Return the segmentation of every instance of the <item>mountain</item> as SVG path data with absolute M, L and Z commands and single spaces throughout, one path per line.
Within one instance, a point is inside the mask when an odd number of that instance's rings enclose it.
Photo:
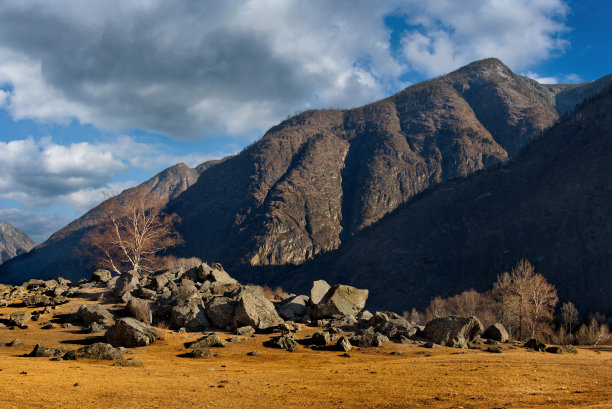
M 258 141 L 240 153 L 202 172 L 196 182 L 168 200 L 167 210 L 178 214 L 183 222 L 178 226 L 186 245 L 174 250 L 177 255 L 221 262 L 242 280 L 263 281 L 273 276 L 279 267 L 298 265 L 338 248 L 360 232 L 425 190 L 506 162 L 558 120 L 559 116 L 612 80 L 610 76 L 595 82 L 576 85 L 544 85 L 514 73 L 496 58 L 475 62 L 445 76 L 414 85 L 389 98 L 355 109 L 308 111 L 293 117 L 272 128 Z M 84 229 L 96 221 L 95 210 L 72 223 L 27 256 L 20 257 L 0 268 L 0 281 L 8 279 L 16 281 L 43 274 L 87 274 L 72 251 Z
M 73 280 L 87 276 L 90 270 L 87 266 L 87 261 L 80 258 L 75 252 L 81 239 L 89 227 L 95 225 L 102 216 L 102 204 L 101 204 L 55 233 L 46 241 L 28 253 L 12 259 L 8 262 L 3 264 L 0 269 L 0 282 L 20 283 L 30 278 L 50 279 L 59 276 Z M 167 201 L 174 199 L 195 183 L 200 174 L 221 161 L 217 160 L 203 163 L 195 168 L 191 168 L 184 164 L 178 164 L 166 169 L 145 182 L 134 188 L 128 189 L 119 195 L 124 195 L 134 189 L 139 189 L 148 192 L 155 192 Z
M 560 300 L 572 300 L 581 312 L 596 311 L 612 314 L 612 162 L 612 85 L 603 94 L 591 99 L 523 150 L 510 162 L 478 173 L 466 179 L 458 179 L 430 189 L 399 208 L 375 225 L 355 237 L 338 251 L 320 258 L 287 277 L 279 277 L 277 282 L 292 290 L 309 288 L 313 278 L 324 278 L 331 283 L 342 282 L 370 290 L 369 306 L 394 310 L 422 308 L 436 295 L 446 297 L 473 287 L 478 290 L 489 290 L 497 274 L 510 270 L 520 258 L 526 258 L 558 289 Z
M 542 85 L 528 78 L 515 74 L 496 58 L 473 63 L 445 76 L 412 86 L 391 97 L 360 108 L 344 111 L 333 110 L 309 111 L 291 118 L 268 131 L 262 139 L 235 157 L 203 174 L 193 186 L 168 205 L 184 219 L 180 229 L 187 244 L 181 251 L 185 256 L 194 255 L 225 263 L 237 274 L 254 274 L 266 269 L 251 269 L 247 266 L 277 266 L 299 264 L 337 248 L 357 232 L 375 223 L 388 213 L 430 187 L 504 162 L 558 120 L 560 112 L 564 112 L 581 97 L 586 97 L 603 83 L 610 83 L 610 76 L 594 84 L 570 85 Z
M 16 256 L 29 251 L 36 245 L 36 242 L 20 230 L 5 222 L 0 221 L 0 264 Z

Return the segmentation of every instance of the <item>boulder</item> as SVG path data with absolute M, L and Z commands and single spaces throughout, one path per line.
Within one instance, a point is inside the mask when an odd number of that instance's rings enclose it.
M 197 358 L 208 357 L 212 356 L 212 354 L 211 350 L 207 348 L 202 347 L 200 348 L 196 348 L 186 355 L 187 356 L 191 358 Z
M 424 329 L 424 336 L 434 342 L 441 345 L 445 346 L 463 348 L 468 348 L 468 343 L 472 341 L 483 332 L 483 327 L 480 321 L 475 317 L 466 317 L 451 316 L 434 319 L 427 323 Z
M 402 318 L 396 318 L 382 323 L 376 326 L 376 331 L 381 333 L 390 338 L 398 338 L 402 336 L 406 338 L 410 338 L 416 334 L 419 328 L 406 319 Z
M 338 340 L 336 344 L 337 348 L 341 351 L 347 352 L 351 350 L 352 346 L 349 338 L 345 336 L 341 336 Z
M 91 323 L 106 322 L 113 317 L 112 313 L 108 310 L 102 306 L 98 304 L 82 304 L 79 308 L 76 314 L 76 318 L 84 324 L 86 325 Z
M 362 348 L 374 347 L 378 347 L 384 343 L 389 342 L 389 338 L 386 336 L 375 331 L 373 327 L 369 327 L 358 334 L 351 339 L 351 343 L 358 346 Z
M 236 333 L 239 335 L 244 336 L 251 335 L 255 333 L 255 329 L 250 326 L 243 326 L 238 328 L 237 327 Z
M 280 316 L 287 320 L 295 321 L 306 314 L 309 297 L 304 295 L 298 295 L 285 300 L 278 310 Z
M 210 323 L 207 318 L 203 302 L 197 303 L 192 303 L 185 305 L 177 305 L 172 308 L 170 314 L 170 325 L 174 328 L 179 328 L 183 327 L 189 331 L 201 331 L 210 328 Z
M 550 346 L 545 349 L 546 352 L 556 354 L 560 354 L 563 352 L 561 347 L 557 346 Z
M 75 351 L 69 351 L 63 356 L 63 360 L 89 359 L 104 360 L 116 360 L 123 359 L 123 353 L 118 349 L 107 343 L 98 342 L 93 344 L 82 347 Z
M 331 335 L 329 332 L 323 331 L 318 331 L 312 335 L 312 343 L 319 346 L 326 346 L 331 340 Z
M 373 326 L 376 326 L 394 319 L 403 319 L 403 317 L 396 313 L 388 311 L 377 311 L 369 318 L 368 323 Z
M 152 303 L 151 301 L 138 298 L 131 298 L 126 305 L 126 309 L 131 316 L 137 319 L 142 322 L 146 323 L 150 325 L 152 322 Z
M 270 343 L 271 346 L 277 348 L 290 350 L 296 348 L 298 344 L 298 341 L 293 333 L 287 333 L 273 339 Z
M 26 327 L 28 322 L 32 319 L 32 314 L 28 311 L 16 311 L 11 314 L 9 320 L 9 325 L 14 325 L 19 327 L 22 328 Z
M 124 273 L 120 275 L 116 282 L 114 289 L 114 296 L 121 298 L 124 294 L 137 288 L 140 286 L 140 274 L 137 272 L 132 270 Z
M 193 349 L 199 348 L 222 347 L 226 347 L 226 342 L 222 340 L 219 336 L 212 334 L 214 335 L 208 335 L 186 345 L 189 348 L 195 348 Z
M 223 268 L 219 263 L 213 263 L 211 267 L 207 263 L 203 263 L 196 268 L 198 278 L 202 281 L 209 281 L 214 283 L 223 285 L 230 284 L 236 284 L 239 282 L 231 277 Z
M 62 351 L 58 349 L 54 348 L 48 348 L 43 346 L 39 344 L 36 344 L 36 345 L 32 351 L 28 356 L 33 357 L 58 357 L 62 355 Z
M 330 288 L 318 304 L 316 304 L 313 315 L 316 319 L 328 317 L 329 318 L 340 318 L 346 316 L 358 314 L 364 307 L 368 296 L 368 290 L 358 289 L 354 287 L 345 285 L 337 285 Z
M 535 351 L 539 351 L 542 352 L 546 350 L 547 346 L 543 343 L 540 341 L 536 339 L 529 339 L 523 346 L 524 348 L 531 349 Z
M 125 347 L 129 348 L 134 347 L 145 346 L 155 341 L 160 335 L 158 331 L 148 325 L 133 318 L 121 318 L 106 332 L 105 337 L 110 344 L 116 347 Z
M 242 288 L 238 295 L 238 300 L 234 315 L 234 326 L 237 328 L 243 326 L 250 326 L 257 330 L 265 330 L 277 326 L 283 322 L 282 318 L 278 315 L 274 306 L 257 288 L 247 286 Z
M 323 298 L 327 293 L 331 287 L 325 280 L 318 280 L 313 282 L 313 285 L 310 292 L 310 302 L 312 305 L 316 305 L 320 303 Z
M 53 304 L 51 297 L 40 293 L 35 293 L 28 296 L 23 297 L 23 301 L 24 305 L 28 307 L 43 306 L 49 306 Z
M 111 280 L 112 275 L 110 271 L 105 269 L 99 269 L 95 271 L 92 274 L 90 281 L 95 282 L 107 283 Z
M 232 325 L 233 321 L 234 313 L 236 306 L 234 301 L 227 297 L 216 297 L 206 306 L 206 315 L 213 326 L 217 328 L 225 328 Z
M 509 337 L 507 332 L 504 326 L 500 323 L 496 323 L 491 325 L 486 329 L 482 335 L 482 338 L 487 339 L 494 340 L 500 342 L 507 342 Z

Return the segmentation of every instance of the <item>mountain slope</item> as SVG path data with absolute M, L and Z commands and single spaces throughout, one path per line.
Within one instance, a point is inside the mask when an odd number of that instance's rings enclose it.
M 0 264 L 18 255 L 29 251 L 36 246 L 36 242 L 20 230 L 5 222 L 0 221 Z
M 0 267 L 0 282 L 20 283 L 30 278 L 50 279 L 60 276 L 73 280 L 86 276 L 90 269 L 86 268 L 88 261 L 80 258 L 75 252 L 81 239 L 89 227 L 97 223 L 102 216 L 102 204 L 87 212 L 84 216 L 72 222 L 51 236 L 47 241 L 36 247 L 30 252 L 14 258 Z M 134 189 L 142 189 L 148 192 L 155 192 L 167 201 L 174 199 L 196 182 L 198 175 L 220 161 L 212 161 L 200 165 L 194 169 L 184 164 L 178 164 L 166 169 L 140 185 L 122 192 L 120 196 Z
M 569 89 L 578 90 L 588 88 L 581 95 L 588 96 L 593 84 L 546 86 L 513 73 L 496 58 L 473 63 L 443 77 L 412 86 L 394 96 L 366 106 L 346 111 L 309 111 L 288 120 L 273 128 L 258 142 L 239 155 L 202 176 L 197 183 L 168 206 L 185 220 L 180 228 L 187 243 L 181 254 L 219 260 L 250 275 L 249 266 L 278 266 L 303 263 L 317 255 L 338 248 L 340 244 L 427 188 L 457 177 L 464 177 L 480 170 L 503 162 L 514 155 L 558 119 L 557 97 Z
M 538 271 L 557 287 L 561 300 L 572 300 L 582 312 L 597 311 L 612 314 L 612 169 L 612 86 L 605 93 L 593 99 L 526 148 L 509 164 L 474 175 L 468 179 L 452 181 L 423 193 L 375 225 L 355 237 L 338 251 L 323 257 L 300 270 L 277 280 L 289 289 L 306 288 L 314 277 L 322 276 L 330 282 L 342 282 L 370 289 L 370 306 L 395 310 L 425 307 L 435 295 L 448 296 L 473 287 L 479 290 L 489 289 L 497 274 L 510 270 L 515 262 L 522 258 L 531 260 Z

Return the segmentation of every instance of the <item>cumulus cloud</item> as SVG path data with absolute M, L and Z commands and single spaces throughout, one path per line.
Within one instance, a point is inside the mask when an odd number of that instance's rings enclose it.
M 68 223 L 69 221 L 54 214 L 38 213 L 21 209 L 9 208 L 0 208 L 0 220 L 5 221 L 24 232 L 38 243 L 41 243 L 47 239 L 51 233 L 57 231 Z
M 384 95 L 384 87 L 401 73 L 401 67 L 389 54 L 388 33 L 382 17 L 396 8 L 392 1 L 379 5 L 365 0 L 319 1 L 306 2 L 265 0 L 216 2 L 164 1 L 131 2 L 115 1 L 108 3 L 60 0 L 56 1 L 4 2 L 0 9 L 0 81 L 13 85 L 8 107 L 15 118 L 31 118 L 64 122 L 72 118 L 110 130 L 137 128 L 177 136 L 198 136 L 219 133 L 241 133 L 263 129 L 292 112 L 312 106 L 345 106 L 361 104 Z
M 115 174 L 136 168 L 157 171 L 180 162 L 193 166 L 208 160 L 223 156 L 202 154 L 174 155 L 166 153 L 167 147 L 160 143 L 148 143 L 140 142 L 129 136 L 120 136 L 104 142 L 89 143 L 85 142 L 75 143 L 65 146 L 54 143 L 49 136 L 38 141 L 30 137 L 25 139 L 6 142 L 0 142 L 0 169 L 4 169 L 0 183 L 0 198 L 16 201 L 28 207 L 41 207 L 56 203 L 68 205 L 77 213 L 82 213 L 102 201 L 106 192 L 118 192 L 136 185 L 135 181 L 115 181 Z
M 438 75 L 452 70 L 475 60 L 488 57 L 498 57 L 515 70 L 521 70 L 547 59 L 564 49 L 569 43 L 562 37 L 568 30 L 564 22 L 569 9 L 562 0 L 468 0 L 461 1 L 443 0 L 422 2 L 414 0 L 402 10 L 407 13 L 407 21 L 413 29 L 404 34 L 401 40 L 404 58 L 412 68 L 430 75 Z

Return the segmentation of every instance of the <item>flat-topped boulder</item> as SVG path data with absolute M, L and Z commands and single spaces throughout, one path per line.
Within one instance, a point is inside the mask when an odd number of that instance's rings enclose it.
M 105 337 L 106 339 L 112 346 L 119 347 L 123 346 L 128 348 L 148 345 L 158 339 L 160 335 L 159 331 L 133 318 L 122 318 L 117 320 L 113 326 L 106 332 Z
M 346 285 L 335 285 L 329 289 L 323 298 L 315 306 L 313 315 L 315 319 L 326 318 L 339 318 L 358 314 L 365 306 L 369 292 L 365 289 L 358 289 L 354 287 Z
M 445 346 L 463 348 L 468 348 L 468 343 L 472 341 L 484 331 L 482 323 L 475 317 L 467 317 L 449 316 L 434 319 L 426 324 L 423 332 L 425 337 L 437 344 Z
M 234 315 L 234 326 L 237 328 L 244 326 L 250 326 L 257 330 L 265 330 L 276 326 L 284 322 L 282 318 L 277 313 L 273 303 L 267 299 L 257 288 L 249 286 L 244 286 L 240 291 L 237 297 L 237 303 Z

